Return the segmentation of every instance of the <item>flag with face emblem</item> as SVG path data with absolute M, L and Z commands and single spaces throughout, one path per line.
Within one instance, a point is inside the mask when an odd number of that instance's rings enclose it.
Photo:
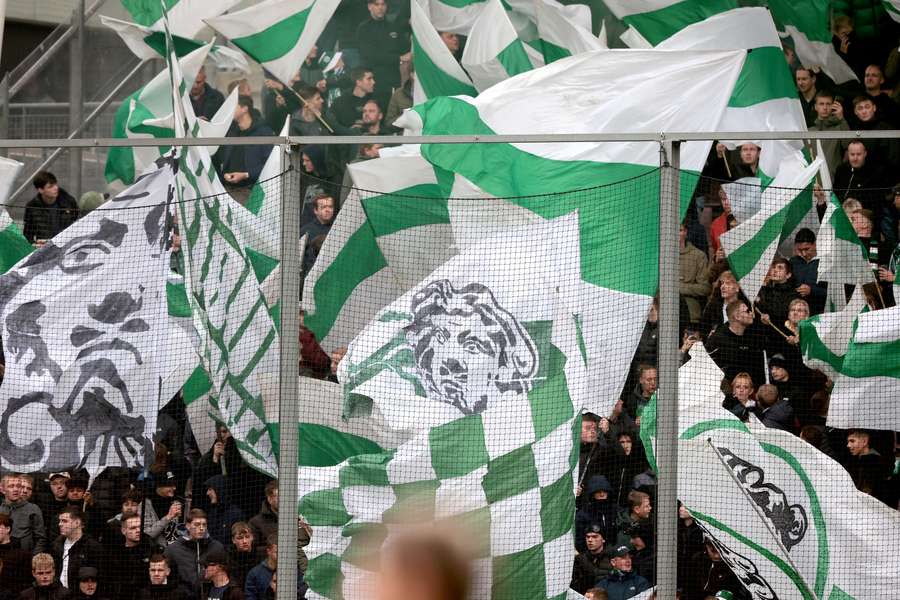
M 165 351 L 168 327 L 165 286 L 169 259 L 166 250 L 166 207 L 174 192 L 175 167 L 161 158 L 159 166 L 104 206 L 75 223 L 0 277 L 0 328 L 6 356 L 6 373 L 0 392 L 0 453 L 3 468 L 19 471 L 53 471 L 79 464 L 95 474 L 107 466 L 132 466 L 142 461 L 144 447 L 155 430 L 157 410 L 169 398 L 159 398 L 160 357 Z
M 474 552 L 472 598 L 565 598 L 571 577 L 574 498 L 572 472 L 578 460 L 574 444 L 586 375 L 575 320 L 558 290 L 559 280 L 573 275 L 563 266 L 571 263 L 571 240 L 578 235 L 577 215 L 571 214 L 545 224 L 516 228 L 487 239 L 445 263 L 378 315 L 351 345 L 338 373 L 348 395 L 343 408 L 347 419 L 367 419 L 407 435 L 407 441 L 384 451 L 354 455 L 334 467 L 300 469 L 301 513 L 316 531 L 305 551 L 310 560 L 305 577 L 311 598 L 365 597 L 373 577 L 371 559 L 412 523 L 446 524 L 465 532 Z

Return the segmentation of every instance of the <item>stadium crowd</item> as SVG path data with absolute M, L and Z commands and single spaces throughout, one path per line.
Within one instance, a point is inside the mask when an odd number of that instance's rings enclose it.
M 2 474 L 0 515 L 0 600 L 83 598 L 135 600 L 205 598 L 272 598 L 277 585 L 278 484 L 246 466 L 229 431 L 220 424 L 212 448 L 198 448 L 178 395 L 160 413 L 154 460 L 145 473 L 110 468 L 89 484 L 86 472 Z M 752 419 L 797 435 L 844 465 L 858 488 L 896 509 L 899 501 L 896 432 L 831 429 L 826 423 L 832 381 L 804 364 L 799 347 L 799 321 L 825 311 L 828 284 L 819 280 L 815 232 L 800 228 L 787 251 L 773 261 L 760 294 L 748 298 L 730 269 L 719 236 L 737 225 L 727 184 L 758 174 L 760 146 L 749 141 L 734 149 L 714 144 L 680 232 L 681 352 L 685 361 L 692 345 L 702 341 L 723 372 L 724 407 L 743 420 Z M 273 135 L 289 117 L 292 135 L 399 135 L 391 122 L 411 104 L 415 71 L 411 60 L 408 3 L 370 0 L 340 5 L 332 23 L 289 83 L 266 78 L 259 108 L 247 80 L 232 81 L 241 96 L 229 136 Z M 576 549 L 571 588 L 592 598 L 627 599 L 651 587 L 655 578 L 655 481 L 638 434 L 642 415 L 657 387 L 657 310 L 650 312 L 624 389 L 611 414 L 583 416 L 576 498 Z M 798 64 L 792 49 L 785 47 L 810 130 L 883 130 L 900 128 L 900 70 L 897 30 L 877 3 L 845 1 L 834 22 L 834 47 L 859 76 L 860 83 L 836 85 L 822 73 Z M 863 287 L 871 310 L 892 306 L 900 296 L 894 282 L 900 262 L 897 227 L 900 222 L 900 140 L 828 141 L 822 145 L 835 192 L 869 253 L 876 283 Z M 302 225 L 308 241 L 302 269 L 308 273 L 347 191 L 346 164 L 377 157 L 381 145 L 331 146 L 313 144 L 303 148 Z M 678 530 L 679 579 L 683 600 L 750 596 L 683 507 Z M 42 172 L 33 181 L 37 196 L 26 207 L 24 234 L 36 246 L 51 238 L 89 210 L 61 188 L 52 173 Z M 223 147 L 214 158 L 227 188 L 242 203 L 257 180 L 271 147 Z M 334 380 L 342 350 L 328 356 L 305 327 L 301 332 L 301 374 Z M 197 115 L 210 119 L 225 99 L 200 70 L 190 95 Z M 440 37 L 458 59 L 466 39 L 444 31 Z M 821 220 L 828 198 L 819 188 L 813 197 Z M 314 532 L 299 520 L 300 545 L 307 543 Z M 299 548 L 300 595 L 305 561 Z

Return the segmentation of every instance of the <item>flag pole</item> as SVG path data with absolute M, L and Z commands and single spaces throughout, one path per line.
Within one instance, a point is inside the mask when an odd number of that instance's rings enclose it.
M 801 572 L 792 558 L 789 552 L 783 543 L 780 536 L 769 519 L 767 519 L 756 502 L 750 497 L 748 492 L 735 475 L 733 471 L 728 465 L 726 461 L 719 451 L 712 442 L 711 438 L 707 438 L 707 443 L 716 455 L 718 459 L 748 502 L 753 508 L 757 515 L 766 527 L 778 545 L 783 554 L 784 559 L 788 562 L 793 570 L 800 576 Z M 812 598 L 819 600 L 819 595 L 818 597 L 802 577 L 798 577 Z
M 289 85 L 285 83 L 273 75 L 273 78 L 283 85 L 284 89 L 289 91 L 302 103 L 304 107 L 310 110 L 316 118 L 329 132 L 333 134 L 335 133 L 333 129 L 322 117 L 319 113 L 310 107 L 308 101 L 303 98 L 300 94 Z M 280 92 L 276 90 L 275 93 L 281 96 Z

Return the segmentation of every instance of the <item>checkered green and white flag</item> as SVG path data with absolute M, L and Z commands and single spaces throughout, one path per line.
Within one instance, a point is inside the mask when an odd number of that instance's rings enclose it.
M 274 475 L 277 471 L 277 443 L 273 438 L 271 425 L 266 417 L 261 390 L 261 377 L 278 371 L 278 355 L 277 330 L 265 298 L 260 288 L 249 256 L 244 224 L 252 215 L 231 198 L 221 185 L 205 146 L 180 147 L 178 155 L 179 167 L 177 176 L 178 218 L 182 229 L 186 287 L 195 329 L 199 336 L 198 351 L 202 365 L 210 382 L 209 396 L 235 440 L 245 460 L 256 469 Z M 172 84 L 176 137 L 200 137 L 200 126 L 189 99 L 189 88 L 184 81 L 167 30 L 167 59 Z
M 574 319 L 556 292 L 558 241 L 578 232 L 575 216 L 567 216 L 541 227 L 512 230 L 454 257 L 381 312 L 351 345 L 338 373 L 347 395 L 344 417 L 358 417 L 376 409 L 388 426 L 408 434 L 408 441 L 386 452 L 353 456 L 335 467 L 300 469 L 301 512 L 316 532 L 305 551 L 311 560 L 305 576 L 312 598 L 357 597 L 372 581 L 369 559 L 377 555 L 383 543 L 419 523 L 465 527 L 476 553 L 473 598 L 565 598 L 573 559 L 573 470 L 577 464 L 576 439 L 585 371 Z

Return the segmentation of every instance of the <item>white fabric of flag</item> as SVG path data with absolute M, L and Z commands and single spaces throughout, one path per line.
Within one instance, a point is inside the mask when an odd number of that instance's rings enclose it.
M 900 308 L 894 307 L 860 314 L 857 320 L 855 331 L 841 363 L 841 372 L 836 379 L 829 406 L 828 422 L 830 426 L 844 428 L 862 428 L 892 431 L 900 429 L 900 417 L 896 408 L 897 389 L 900 384 Z
M 867 308 L 863 291 L 859 286 L 845 307 L 839 311 L 820 314 L 800 322 L 800 348 L 805 364 L 812 369 L 817 369 L 833 380 L 837 380 L 843 369 L 843 362 L 855 328 L 857 318 Z
M 476 89 L 481 92 L 510 77 L 532 70 L 535 66 L 526 51 L 524 42 L 519 39 L 518 34 L 500 0 L 489 0 L 471 29 L 463 52 L 462 63 L 472 80 Z
M 577 194 L 566 195 L 559 192 L 623 181 L 656 172 L 658 168 L 658 145 L 645 143 L 567 144 L 534 143 L 474 145 L 423 145 L 420 152 L 439 172 L 444 198 L 495 197 L 506 206 L 496 214 L 515 220 L 522 214 L 544 220 L 577 210 L 584 211 L 579 242 L 584 257 L 579 274 L 568 283 L 576 288 L 566 296 L 577 299 L 592 382 L 597 386 L 595 414 L 607 414 L 611 408 L 609 400 L 619 394 L 657 284 L 657 245 L 658 177 L 619 208 L 612 203 L 607 211 L 589 210 Z M 425 135 L 578 133 L 623 130 L 646 132 L 674 130 L 699 132 L 716 128 L 744 61 L 745 52 L 680 52 L 603 50 L 576 55 L 496 84 L 476 98 L 435 98 L 406 112 L 399 122 L 402 126 L 421 129 Z M 691 187 L 708 156 L 709 143 L 687 143 L 682 150 L 682 182 Z M 619 249 L 636 244 L 648 251 L 621 256 Z M 477 231 L 478 219 L 470 219 L 470 223 L 453 231 Z M 593 260 L 594 256 L 619 256 L 615 261 Z M 481 219 L 481 229 L 491 227 L 492 219 Z M 630 315 L 634 320 L 623 321 L 620 315 Z M 559 98 L 570 99 L 564 108 Z M 612 329 L 622 334 L 608 336 Z M 702 104 L 704 112 L 693 109 Z
M 651 46 L 655 46 L 677 32 L 689 26 L 719 13 L 738 8 L 737 0 L 604 0 L 604 4 L 621 20 L 630 28 L 622 37 L 624 41 L 640 40 Z M 647 47 L 642 45 L 634 45 L 628 44 L 633 48 Z
M 339 4 L 338 0 L 267 0 L 231 14 L 206 19 L 207 24 L 228 39 L 283 83 L 290 82 L 316 42 Z
M 474 24 L 487 4 L 487 0 L 466 0 L 446 2 L 439 0 L 416 0 L 429 16 L 431 22 L 437 31 L 454 33 L 468 36 Z
M 793 233 L 796 225 L 793 220 L 808 213 L 812 202 L 803 191 L 818 171 L 823 160 L 819 157 L 810 165 L 806 165 L 802 156 L 798 153 L 786 158 L 779 167 L 777 176 L 770 186 L 764 190 L 761 200 L 761 208 L 753 217 L 721 235 L 720 241 L 731 269 L 748 298 L 756 298 L 763 285 L 772 261 L 776 255 L 779 244 Z
M 6 356 L 6 372 L 0 392 L 0 460 L 4 469 L 23 472 L 63 470 L 77 464 L 95 475 L 107 466 L 133 467 L 141 464 L 156 428 L 157 411 L 168 399 L 159 398 L 159 381 L 168 332 L 165 283 L 168 267 L 166 213 L 173 191 L 175 174 L 172 162 L 163 160 L 156 171 L 149 172 L 102 208 L 75 222 L 0 278 L 0 323 Z
M 411 0 L 411 17 L 413 60 L 416 71 L 414 83 L 414 103 L 418 104 L 432 97 L 458 95 L 462 94 L 476 96 L 477 92 L 471 80 L 444 43 L 439 34 L 429 20 L 425 11 L 417 1 Z
M 139 58 L 143 60 L 151 60 L 165 57 L 165 35 L 164 31 L 101 15 L 101 23 L 116 32 L 129 49 Z M 245 57 L 242 53 L 222 45 L 213 45 L 208 56 L 221 68 L 237 69 L 249 73 L 249 67 Z M 191 39 L 173 36 L 176 53 L 179 57 L 183 57 L 206 44 L 206 40 Z
M 534 5 L 540 47 L 544 60 L 548 64 L 558 59 L 582 53 L 607 48 L 606 44 L 597 37 L 593 35 L 590 29 L 590 20 L 588 20 L 588 28 L 585 28 L 567 15 L 565 10 L 554 2 L 550 2 L 543 0 L 535 0 Z
M 376 379 L 404 394 L 414 388 L 420 392 L 409 416 L 411 438 L 391 452 L 354 456 L 333 468 L 300 470 L 300 512 L 317 533 L 305 551 L 310 560 L 305 577 L 311 598 L 361 597 L 370 591 L 373 575 L 365 561 L 415 521 L 451 523 L 471 534 L 477 553 L 473 562 L 473 598 L 565 598 L 571 577 L 573 508 L 574 430 L 580 404 L 576 392 L 585 377 L 574 320 L 554 288 L 559 275 L 556 265 L 570 262 L 565 241 L 578 229 L 566 218 L 481 241 L 481 245 L 453 258 L 385 309 L 353 343 L 338 372 L 346 388 L 363 391 L 352 384 L 364 373 L 375 373 L 366 389 L 374 408 L 390 406 L 391 388 L 374 385 Z M 440 382 L 434 378 L 441 365 L 465 364 Z M 351 404 L 358 412 L 366 408 L 358 397 Z M 439 330 L 445 327 L 453 331 L 445 338 Z M 390 426 L 395 414 L 383 414 Z
M 718 386 L 723 375 L 700 344 L 693 345 L 690 359 L 679 371 L 678 496 L 719 551 L 723 559 L 754 599 L 781 598 L 836 598 L 856 600 L 885 597 L 884 591 L 895 589 L 899 582 L 897 557 L 885 549 L 900 542 L 900 515 L 857 489 L 842 466 L 793 434 L 762 426 L 754 417 L 746 425 L 720 406 L 724 396 Z M 641 434 L 647 448 L 652 449 L 656 434 L 655 401 L 643 412 Z M 872 555 L 881 557 L 872 572 L 868 573 Z M 865 569 L 869 577 L 859 577 L 860 569 Z M 647 454 L 655 464 L 655 451 Z
M 764 8 L 741 8 L 719 13 L 682 29 L 658 45 L 657 49 L 676 50 L 748 50 L 748 55 L 725 114 L 717 129 L 723 131 L 765 132 L 770 131 L 807 131 L 803 108 L 798 97 L 793 77 L 784 58 L 781 42 L 769 11 Z M 760 176 L 770 181 L 776 176 L 778 167 L 786 157 L 803 149 L 801 141 L 765 140 L 754 142 L 761 147 L 759 159 Z
M 831 29 L 831 8 L 830 3 L 813 0 L 769 0 L 767 4 L 782 36 L 790 38 L 800 63 L 809 68 L 819 68 L 837 84 L 859 80 L 853 71 L 837 52 L 832 43 L 833 35 Z
M 233 436 L 244 460 L 256 469 L 274 476 L 277 472 L 276 443 L 273 438 L 274 432 L 266 415 L 261 390 L 261 378 L 278 370 L 279 345 L 277 331 L 246 250 L 248 246 L 242 225 L 253 218 L 222 187 L 205 146 L 180 148 L 177 188 L 179 222 L 182 226 L 185 277 L 195 328 L 199 336 L 200 361 L 211 383 L 210 400 L 216 404 L 223 421 Z M 198 138 L 200 126 L 189 99 L 189 88 L 183 78 L 169 39 L 167 61 L 172 80 L 176 136 Z
M 385 157 L 347 165 L 354 191 L 345 200 L 310 272 L 305 279 L 302 305 L 306 313 L 305 324 L 327 352 L 347 347 L 350 342 L 379 311 L 402 295 L 407 289 L 456 253 L 448 250 L 453 244 L 449 215 L 432 166 L 418 155 Z

